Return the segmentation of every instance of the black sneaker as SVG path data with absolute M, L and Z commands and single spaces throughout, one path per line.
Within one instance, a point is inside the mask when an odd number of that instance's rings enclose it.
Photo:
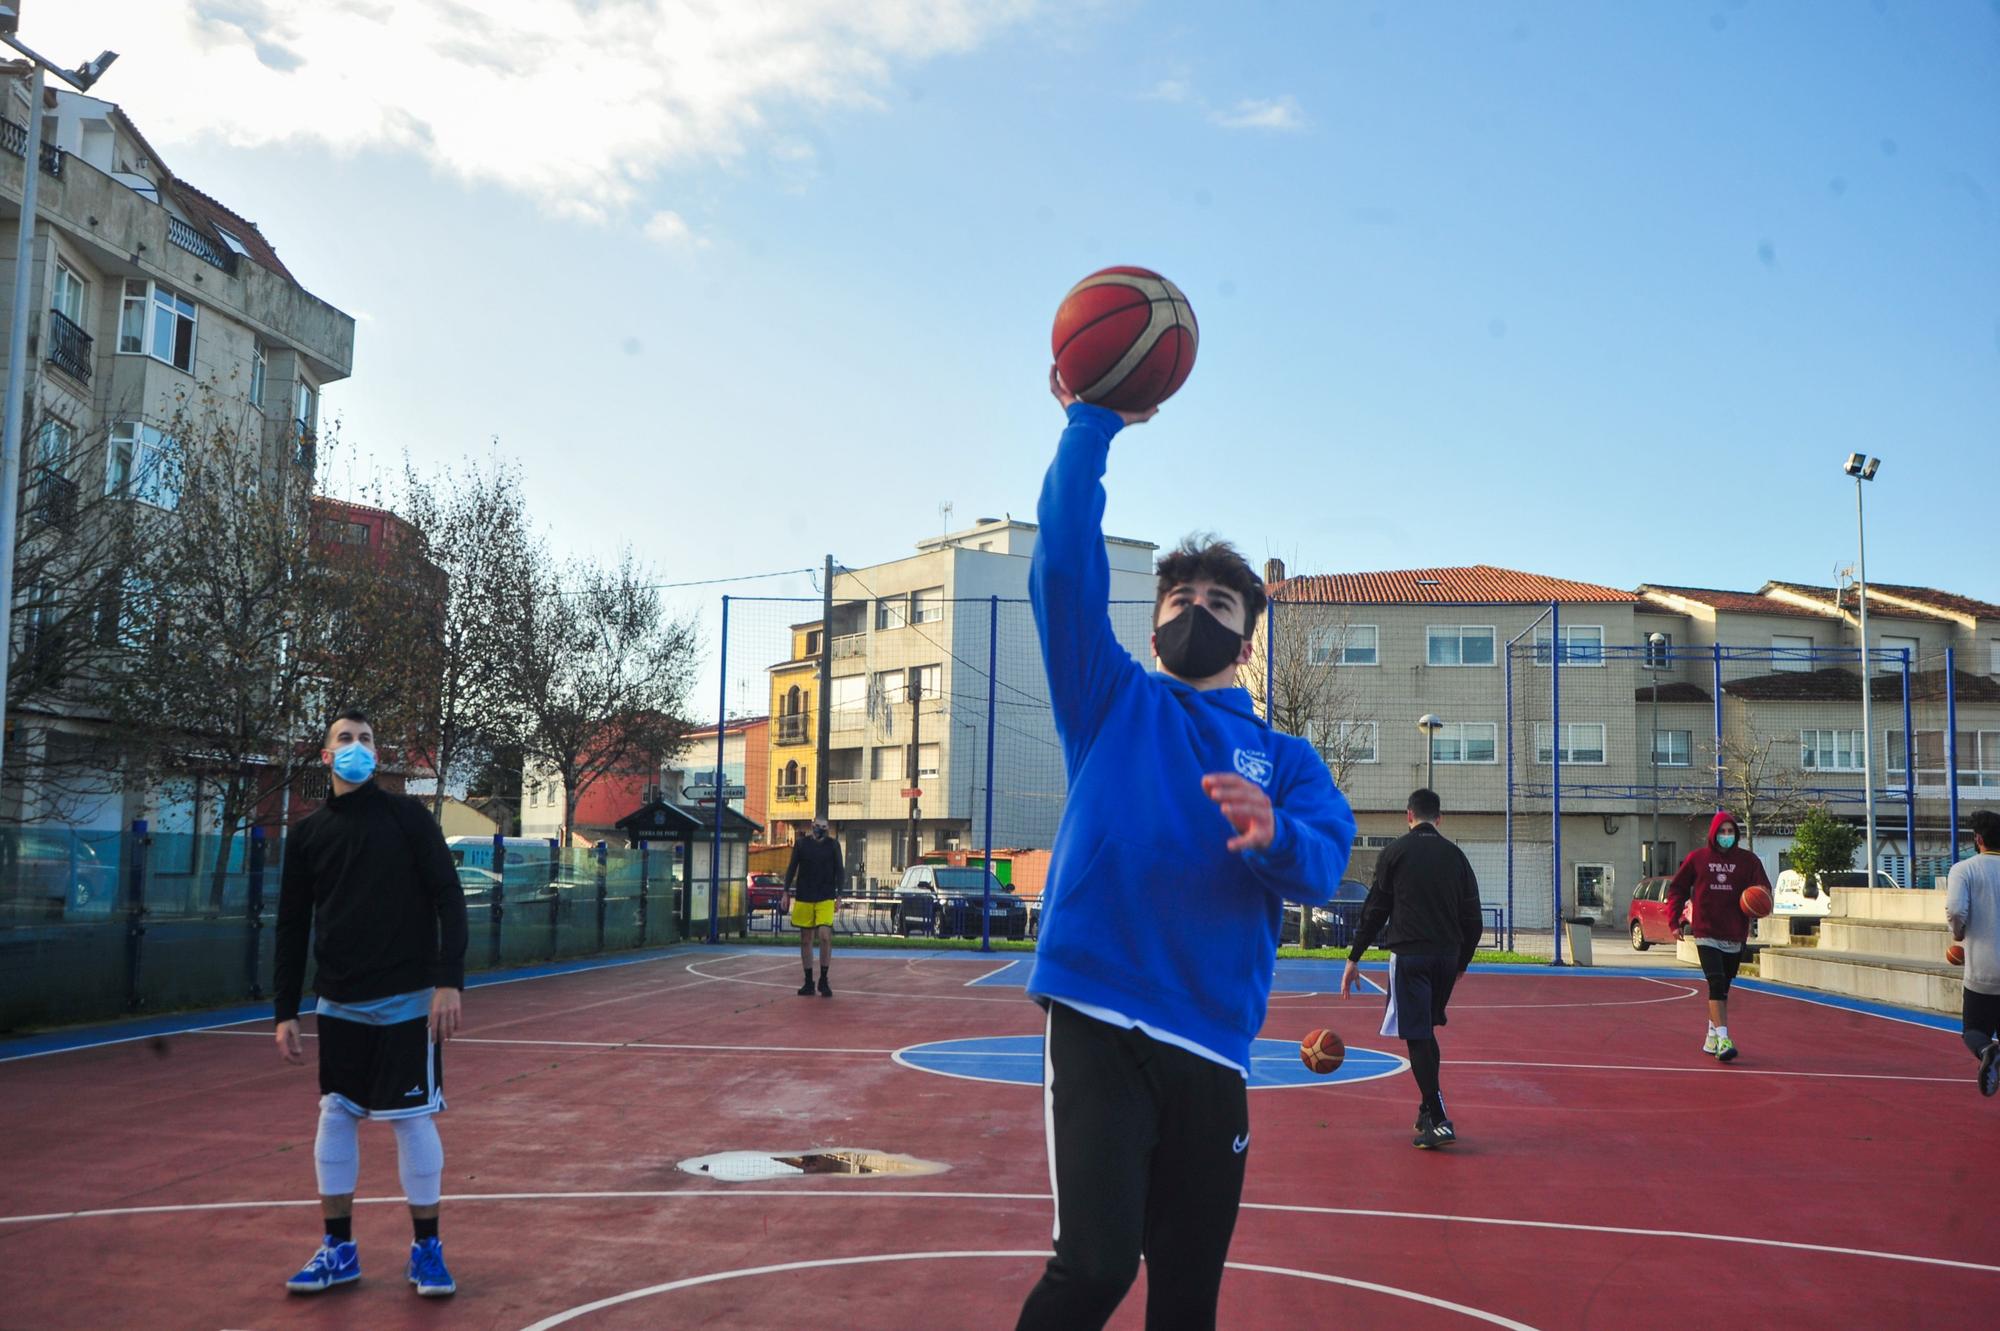
M 834 996 L 826 977 L 823 973 L 817 984 L 817 994 L 825 999 Z M 807 991 L 802 989 L 802 993 Z
M 806 979 L 797 992 L 798 996 L 812 996 L 815 991 L 813 982 L 809 974 Z
M 1419 1131 L 1412 1144 L 1421 1149 L 1433 1149 L 1451 1144 L 1457 1140 L 1453 1126 L 1447 1118 L 1429 1123 Z
M 1433 1124 L 1432 1116 L 1427 1108 L 1421 1107 L 1414 1125 L 1414 1132 L 1421 1136 L 1429 1131 Z
M 1979 1087 L 1984 1096 L 1991 1097 L 2000 1091 L 2000 1039 L 1995 1039 L 1987 1044 L 1981 1056 Z

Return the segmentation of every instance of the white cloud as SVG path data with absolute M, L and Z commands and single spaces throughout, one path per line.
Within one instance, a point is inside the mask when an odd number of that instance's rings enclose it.
M 307 141 L 346 151 L 384 148 L 409 152 L 464 180 L 516 189 L 558 212 L 601 219 L 631 208 L 662 170 L 691 162 L 733 158 L 782 110 L 876 105 L 895 67 L 970 48 L 1034 10 L 1039 0 L 766 0 L 753 4 L 687 0 L 192 0 L 102 0 L 96 4 L 31 6 L 25 36 L 36 48 L 79 57 L 111 44 L 123 57 L 97 91 L 119 102 L 157 145 L 205 139 L 241 146 Z
M 1306 119 L 1295 98 L 1286 95 L 1272 99 L 1242 99 L 1229 111 L 1213 113 L 1211 119 L 1222 127 L 1236 129 L 1257 129 L 1291 132 L 1302 131 L 1306 126 Z
M 643 232 L 647 239 L 666 248 L 707 248 L 710 242 L 704 237 L 698 236 L 680 214 L 671 210 L 662 210 L 654 214 L 644 225 Z
M 1193 93 L 1189 81 L 1183 78 L 1169 78 L 1160 80 L 1148 91 L 1142 95 L 1142 99 L 1176 103 L 1186 102 Z

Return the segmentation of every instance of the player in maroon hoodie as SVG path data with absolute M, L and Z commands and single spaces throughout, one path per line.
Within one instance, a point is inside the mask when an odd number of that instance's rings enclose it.
M 1712 820 L 1706 847 L 1691 852 L 1682 862 L 1668 887 L 1668 919 L 1675 922 L 1682 935 L 1692 934 L 1708 986 L 1708 1033 L 1702 1050 L 1727 1063 L 1738 1055 L 1727 1028 L 1727 1001 L 1730 985 L 1738 970 L 1750 923 L 1740 904 L 1743 891 L 1752 886 L 1771 887 L 1760 858 L 1739 846 L 1739 826 L 1732 814 L 1719 810 Z

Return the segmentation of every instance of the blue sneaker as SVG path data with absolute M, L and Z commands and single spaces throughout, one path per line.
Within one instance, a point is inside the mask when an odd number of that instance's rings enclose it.
M 408 1279 L 416 1288 L 417 1294 L 427 1297 L 443 1297 L 455 1294 L 456 1286 L 444 1262 L 441 1239 L 433 1237 L 413 1243 L 407 1273 Z
M 361 1275 L 357 1246 L 353 1241 L 339 1242 L 329 1235 L 324 1237 L 322 1245 L 307 1264 L 286 1282 L 286 1288 L 292 1293 L 311 1294 L 358 1281 Z

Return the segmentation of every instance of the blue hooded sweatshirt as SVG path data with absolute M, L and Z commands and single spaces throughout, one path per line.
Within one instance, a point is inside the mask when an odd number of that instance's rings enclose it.
M 1351 810 L 1313 747 L 1264 725 L 1244 688 L 1203 690 L 1143 668 L 1116 640 L 1109 615 L 1109 571 L 1103 536 L 1104 476 L 1111 439 L 1123 424 L 1114 411 L 1074 403 L 1039 501 L 1040 533 L 1031 569 L 1031 596 L 1069 782 L 1068 799 L 1054 845 L 1030 995 L 1108 1009 L 1206 1048 L 1244 1068 L 1264 1020 L 1274 971 L 1282 901 L 1325 903 L 1342 876 L 1356 832 Z M 1205 774 L 1232 772 L 1263 786 L 1275 807 L 1274 841 L 1261 852 L 1230 852 L 1225 845 L 1236 832 L 1201 786 Z

